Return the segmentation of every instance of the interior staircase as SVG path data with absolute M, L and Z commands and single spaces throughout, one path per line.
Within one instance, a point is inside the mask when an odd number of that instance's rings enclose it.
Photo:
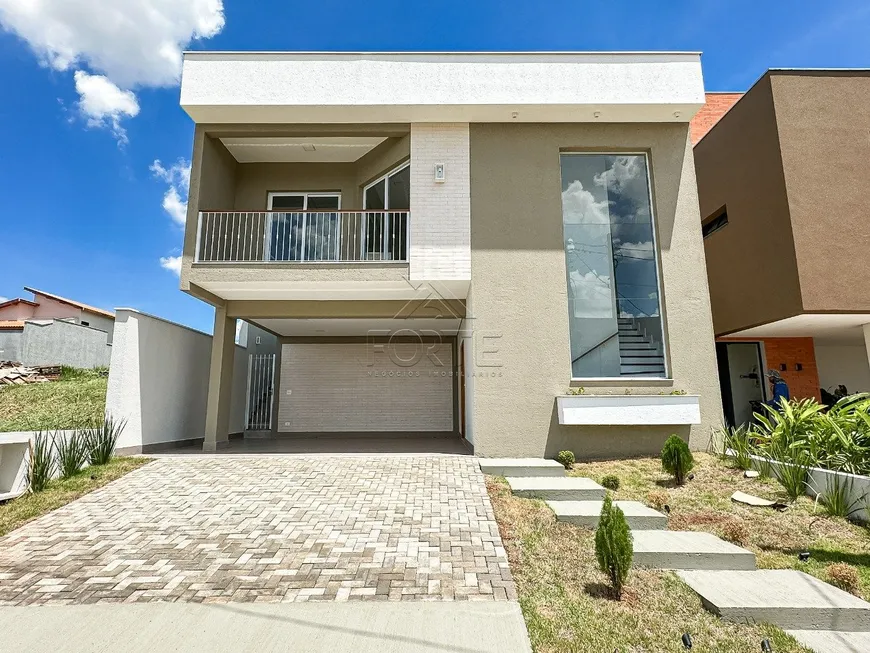
M 625 376 L 646 376 L 663 377 L 665 373 L 664 355 L 661 343 L 655 342 L 634 318 L 618 318 L 618 333 L 620 364 L 620 375 Z
M 805 646 L 820 653 L 853 653 L 870 650 L 870 604 L 852 595 L 802 572 L 791 570 L 756 570 L 755 554 L 706 532 L 667 531 L 668 516 L 635 501 L 615 501 L 624 513 L 634 538 L 634 565 L 673 570 L 699 595 L 705 608 L 727 620 L 743 623 L 767 622 L 783 628 Z M 484 474 L 504 476 L 516 496 L 543 499 L 554 512 L 558 520 L 589 528 L 596 528 L 606 490 L 592 479 L 567 476 L 563 466 L 554 460 L 530 459 L 479 459 L 479 467 Z

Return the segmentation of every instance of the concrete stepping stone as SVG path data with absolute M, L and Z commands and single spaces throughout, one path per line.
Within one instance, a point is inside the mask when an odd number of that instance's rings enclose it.
M 549 500 L 602 500 L 607 490 L 589 478 L 575 477 L 557 477 L 507 477 L 508 482 L 514 494 L 519 497 Z
M 509 477 L 565 477 L 565 469 L 563 465 L 554 460 L 535 458 L 489 458 L 479 460 L 480 469 L 485 474 Z
M 677 571 L 678 575 L 699 595 L 706 608 L 726 620 L 743 623 L 764 622 L 789 630 L 870 631 L 870 604 L 844 591 L 802 572 L 790 570 L 720 571 Z
M 755 553 L 723 540 L 710 533 L 702 532 L 654 530 L 636 530 L 632 532 L 634 540 L 634 564 L 651 568 L 693 570 L 752 570 L 756 568 Z
M 791 635 L 801 644 L 819 653 L 865 653 L 870 650 L 870 632 L 851 632 L 816 630 L 786 630 L 787 634 Z
M 578 501 L 548 500 L 547 504 L 554 512 L 558 520 L 580 526 L 596 529 L 603 504 L 603 500 L 582 500 Z M 668 517 L 637 501 L 615 501 L 614 505 L 620 507 L 625 515 L 629 528 L 633 530 L 656 530 L 667 529 Z

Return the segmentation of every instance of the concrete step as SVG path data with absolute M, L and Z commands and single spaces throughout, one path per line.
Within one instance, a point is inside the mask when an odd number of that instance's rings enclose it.
M 548 500 L 547 504 L 556 514 L 557 520 L 585 527 L 596 528 L 604 501 L 600 500 Z M 618 506 L 624 513 L 630 529 L 635 530 L 658 530 L 667 529 L 668 517 L 639 502 L 633 501 L 615 501 L 614 505 Z
M 791 570 L 727 571 L 703 571 L 677 571 L 678 575 L 700 596 L 705 607 L 712 612 L 729 621 L 744 623 L 760 622 L 773 624 L 783 629 L 800 630 L 870 631 L 870 604 L 846 592 L 802 572 Z
M 565 477 L 565 469 L 563 465 L 554 460 L 538 458 L 487 458 L 479 460 L 479 465 L 482 472 L 490 475 L 510 477 Z
M 652 530 L 634 530 L 633 534 L 634 540 L 634 564 L 654 568 L 692 570 L 752 570 L 756 569 L 755 554 L 747 550 L 723 540 L 710 533 L 703 532 Z
M 870 632 L 850 632 L 819 630 L 787 630 L 786 632 L 803 645 L 819 653 L 865 653 L 870 650 Z
M 602 500 L 606 492 L 604 488 L 590 479 L 578 477 L 508 477 L 507 480 L 514 494 L 521 497 L 549 500 L 573 500 L 577 501 L 592 500 Z

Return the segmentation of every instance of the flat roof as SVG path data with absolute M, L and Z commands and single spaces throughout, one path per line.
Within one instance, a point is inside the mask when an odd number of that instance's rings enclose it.
M 464 55 L 479 56 L 508 55 L 512 56 L 565 55 L 575 56 L 580 55 L 610 55 L 621 56 L 644 55 L 684 55 L 699 56 L 703 53 L 699 51 L 597 51 L 550 50 L 512 51 L 435 51 L 431 50 L 411 51 L 407 50 L 399 51 L 341 51 L 337 50 L 329 51 L 296 51 L 288 50 L 284 51 L 232 50 L 185 50 L 182 56 L 197 55 L 248 55 L 252 56 L 267 55 L 285 55 L 289 56 L 298 55 L 354 55 L 377 56 L 414 55 Z

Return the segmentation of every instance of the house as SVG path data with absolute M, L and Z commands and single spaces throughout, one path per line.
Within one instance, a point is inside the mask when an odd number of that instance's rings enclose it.
M 698 53 L 316 53 L 190 52 L 184 58 L 180 104 L 196 124 L 180 288 L 216 309 L 203 448 L 213 450 L 227 445 L 233 382 L 235 320 L 242 319 L 275 337 L 276 349 L 249 363 L 248 412 L 261 415 L 255 428 L 279 436 L 452 433 L 483 456 L 548 456 L 567 448 L 584 458 L 657 452 L 668 435 L 678 433 L 697 449 L 706 447 L 721 408 L 688 121 L 705 102 Z
M 870 124 L 870 72 L 859 70 L 769 70 L 744 94 L 735 96 L 731 105 L 716 97 L 721 116 L 694 147 L 710 293 L 725 414 L 731 424 L 749 421 L 754 403 L 769 399 L 769 389 L 762 375 L 767 368 L 778 371 L 788 384 L 792 396 L 830 400 L 841 385 L 851 392 L 870 391 L 870 296 L 867 292 L 870 276 L 866 253 L 870 240 L 865 163 L 870 155 L 870 143 L 861 135 Z
M 109 365 L 115 317 L 114 313 L 73 300 L 32 288 L 23 288 L 33 295 L 33 299 L 16 298 L 0 303 L 0 360 L 9 360 L 31 365 L 68 365 L 78 367 L 104 367 Z

